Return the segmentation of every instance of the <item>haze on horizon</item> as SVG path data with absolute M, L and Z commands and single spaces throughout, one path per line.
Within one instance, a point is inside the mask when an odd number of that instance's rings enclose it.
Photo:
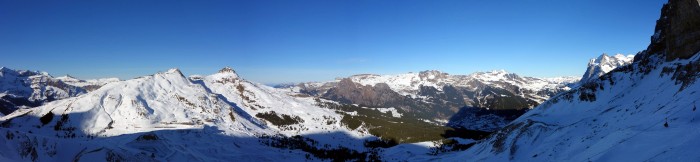
M 18 69 L 46 71 L 56 76 L 68 74 L 83 79 L 110 77 L 128 79 L 178 67 L 186 74 L 210 74 L 225 66 L 230 66 L 246 79 L 263 83 L 276 83 L 330 80 L 334 78 L 363 73 L 394 74 L 434 69 L 453 74 L 467 74 L 478 71 L 505 70 L 523 75 L 536 77 L 579 76 L 584 72 L 587 60 L 603 53 L 633 54 L 646 48 L 661 7 L 665 1 L 660 0 L 642 1 L 609 1 L 599 0 L 568 2 L 558 1 L 511 1 L 504 3 L 489 1 L 327 1 L 313 0 L 303 3 L 279 0 L 267 1 L 80 1 L 0 1 L 0 66 Z

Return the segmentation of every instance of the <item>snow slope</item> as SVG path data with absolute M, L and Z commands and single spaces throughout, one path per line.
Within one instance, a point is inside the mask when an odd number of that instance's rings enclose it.
M 258 127 L 253 123 L 247 120 L 231 121 L 231 117 L 243 119 L 234 113 L 235 108 L 228 104 L 217 96 L 209 93 L 203 86 L 192 83 L 176 69 L 171 70 L 135 79 L 109 84 L 102 88 L 85 95 L 49 103 L 38 108 L 21 110 L 1 119 L 12 119 L 12 123 L 24 119 L 24 125 L 52 125 L 49 123 L 43 124 L 38 121 L 30 121 L 37 117 L 41 117 L 49 113 L 59 116 L 66 114 L 68 119 L 79 123 L 61 123 L 66 127 L 73 127 L 81 131 L 72 132 L 78 135 L 107 136 L 114 136 L 124 134 L 174 128 L 180 129 L 201 128 L 205 125 L 219 126 L 233 129 L 250 131 L 260 129 L 245 129 Z M 24 126 L 30 131 L 34 128 Z M 33 132 L 43 131 L 40 129 Z
M 660 63 L 647 74 L 634 70 L 613 72 L 605 76 L 606 79 L 593 81 L 583 87 L 558 96 L 525 114 L 497 133 L 466 151 L 447 156 L 446 160 L 468 158 L 477 161 L 502 161 L 509 160 L 542 161 L 661 161 L 673 159 L 684 161 L 700 161 L 700 156 L 692 151 L 699 146 L 700 126 L 700 111 L 696 110 L 696 104 L 700 98 L 700 84 L 690 84 L 684 87 L 673 79 L 671 74 L 663 72 L 663 67 L 674 67 L 678 65 L 698 64 L 698 55 L 688 60 Z M 641 69 L 641 62 L 636 62 L 628 69 Z M 656 63 L 663 59 L 655 56 Z
M 217 156 L 246 156 L 238 150 L 224 149 L 232 145 L 216 147 L 220 141 L 230 141 L 236 138 L 244 138 L 243 143 L 258 143 L 253 139 L 247 138 L 253 134 L 265 133 L 265 129 L 236 108 L 230 105 L 216 95 L 209 93 L 203 86 L 192 83 L 175 68 L 165 72 L 130 80 L 113 83 L 85 95 L 52 102 L 36 108 L 22 109 L 0 119 L 3 126 L 2 131 L 9 132 L 18 138 L 5 138 L 4 150 L 17 151 L 0 154 L 6 158 L 19 160 L 64 161 L 80 159 L 90 159 L 85 161 L 103 160 L 113 158 L 123 158 L 140 161 L 158 160 L 167 161 L 186 161 L 191 160 L 206 161 L 213 156 L 205 155 L 212 151 L 228 152 L 232 154 Z M 90 154 L 92 158 L 79 158 L 83 154 Z M 65 145 L 72 147 L 55 147 Z M 236 144 L 246 146 L 251 144 Z
M 298 98 L 290 96 L 273 88 L 243 80 L 230 68 L 225 68 L 217 73 L 203 77 L 195 77 L 203 80 L 191 80 L 183 76 L 179 70 L 175 69 L 129 80 L 113 82 L 87 94 L 48 103 L 38 107 L 18 110 L 11 114 L 0 118 L 0 133 L 7 137 L 0 139 L 0 150 L 11 150 L 0 153 L 0 158 L 17 160 L 60 161 L 81 160 L 88 161 L 116 159 L 134 161 L 227 161 L 231 159 L 250 160 L 277 160 L 284 159 L 298 161 L 306 159 L 308 154 L 299 150 L 284 150 L 259 143 L 261 136 L 285 136 L 304 135 L 326 148 L 343 147 L 365 151 L 361 141 L 368 138 L 377 139 L 367 134 L 349 130 L 340 125 L 341 116 L 330 110 L 315 106 L 314 98 Z M 298 117 L 304 121 L 289 125 L 275 125 L 256 116 L 257 113 L 274 112 L 279 115 L 283 114 Z
M 369 133 L 361 133 L 349 130 L 338 122 L 342 119 L 342 115 L 336 113 L 332 110 L 317 106 L 314 97 L 294 97 L 289 95 L 284 91 L 257 83 L 253 83 L 239 77 L 232 68 L 227 67 L 222 69 L 217 73 L 200 78 L 202 80 L 197 80 L 198 77 L 194 77 L 194 82 L 202 84 L 208 88 L 212 93 L 221 95 L 228 100 L 228 102 L 234 103 L 244 111 L 253 116 L 260 113 L 274 112 L 279 115 L 288 115 L 294 117 L 298 117 L 304 121 L 297 124 L 280 126 L 269 123 L 267 124 L 274 132 L 289 136 L 317 134 L 337 132 L 343 132 L 343 136 L 331 136 L 320 138 L 310 138 L 333 145 L 363 138 L 369 137 Z M 359 145 L 353 144 L 344 146 L 359 149 Z M 353 137 L 348 140 L 347 137 Z

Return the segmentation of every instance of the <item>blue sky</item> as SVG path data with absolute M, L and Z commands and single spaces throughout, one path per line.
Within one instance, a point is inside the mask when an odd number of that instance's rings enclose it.
M 46 71 L 56 76 L 68 74 L 85 79 L 107 77 L 127 79 L 177 67 L 187 74 L 210 74 L 225 66 L 232 66 L 243 78 L 264 83 L 273 83 L 328 80 L 359 73 L 394 74 L 434 69 L 454 74 L 468 74 L 473 72 L 503 69 L 523 75 L 539 77 L 566 76 L 578 76 L 582 74 L 589 59 L 604 53 L 616 53 L 633 54 L 646 48 L 664 0 L 575 0 L 571 1 L 549 0 L 515 0 L 507 1 L 439 0 L 433 1 L 419 0 L 386 1 L 376 0 L 316 0 L 200 1 L 131 0 L 109 1 L 8 1 L 0 1 L 0 66 L 14 68 Z

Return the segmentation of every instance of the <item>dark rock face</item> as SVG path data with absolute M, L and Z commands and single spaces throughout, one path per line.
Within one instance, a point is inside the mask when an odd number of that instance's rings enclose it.
M 478 130 L 492 132 L 507 125 L 507 124 L 528 111 L 530 109 L 510 110 L 499 110 L 487 109 L 471 107 L 464 107 L 456 114 L 451 117 L 447 125 L 451 127 L 460 127 L 465 128 L 471 130 Z
M 235 73 L 235 72 L 232 68 L 228 67 L 225 67 L 221 69 L 217 72 L 220 73 Z
M 22 97 L 4 96 L 0 98 L 0 113 L 6 115 L 11 113 L 18 109 L 20 106 L 33 107 L 39 106 L 43 103 L 31 101 L 26 98 Z
M 395 92 L 385 83 L 381 83 L 374 86 L 365 86 L 355 83 L 351 80 L 347 78 L 340 80 L 338 85 L 328 90 L 322 97 L 341 102 L 347 104 L 356 104 L 373 107 L 377 107 L 392 106 L 404 109 L 411 105 L 410 99 Z
M 433 100 L 437 102 L 421 102 L 410 97 L 401 95 L 393 90 L 385 83 L 379 83 L 373 86 L 357 84 L 350 79 L 346 78 L 341 80 L 338 84 L 331 88 L 321 96 L 323 98 L 336 101 L 345 104 L 357 104 L 361 106 L 372 107 L 393 107 L 398 109 L 402 114 L 414 117 L 431 119 L 434 118 L 442 118 L 446 119 L 457 112 L 463 104 L 446 103 L 440 100 Z
M 666 53 L 666 60 L 669 61 L 680 58 L 681 59 L 685 59 L 689 58 L 700 51 L 700 0 L 671 0 L 663 6 L 661 16 L 657 22 L 654 36 L 652 36 L 651 43 L 647 50 L 648 54 Z

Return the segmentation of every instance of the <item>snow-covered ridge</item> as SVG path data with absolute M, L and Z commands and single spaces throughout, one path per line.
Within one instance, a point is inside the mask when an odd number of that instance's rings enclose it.
M 118 78 L 104 78 L 96 79 L 82 80 L 69 75 L 68 75 L 63 76 L 54 78 L 62 81 L 67 84 L 80 87 L 93 86 L 102 86 L 106 84 L 120 81 L 120 79 Z
M 440 91 L 447 85 L 459 87 L 476 88 L 475 81 L 489 85 L 502 88 L 509 86 L 515 86 L 535 92 L 551 89 L 569 90 L 569 85 L 579 81 L 579 77 L 575 77 L 571 76 L 567 77 L 543 78 L 527 77 L 522 77 L 514 73 L 510 73 L 504 70 L 496 70 L 488 72 L 478 72 L 467 75 L 453 75 L 435 70 L 429 70 L 416 73 L 409 73 L 393 75 L 385 75 L 367 74 L 355 75 L 348 77 L 354 82 L 362 85 L 373 86 L 379 83 L 385 83 L 393 90 L 403 95 L 407 95 L 416 98 L 421 98 L 418 93 L 422 86 L 432 87 Z M 333 81 L 305 83 L 299 84 L 305 87 L 311 87 L 326 90 L 331 86 L 338 83 L 343 78 L 339 78 Z M 548 96 L 540 96 L 535 100 L 542 100 L 548 98 Z
M 201 128 L 202 123 L 223 126 L 222 124 L 230 125 L 237 124 L 230 120 L 229 116 L 234 109 L 215 96 L 207 94 L 205 88 L 199 85 L 191 83 L 176 70 L 171 70 L 152 75 L 105 85 L 104 87 L 85 95 L 58 101 L 36 108 L 27 110 L 30 116 L 41 117 L 48 113 L 60 115 L 66 114 L 73 121 L 82 122 L 73 124 L 61 123 L 67 127 L 72 126 L 79 129 L 78 135 L 89 135 L 112 136 L 124 134 L 173 128 Z M 243 120 L 238 120 L 244 125 L 253 125 Z M 30 123 L 39 121 L 26 121 Z
M 293 97 L 282 91 L 268 86 L 248 81 L 239 77 L 231 67 L 225 67 L 216 73 L 206 76 L 194 75 L 188 78 L 184 77 L 179 69 L 171 69 L 150 75 L 128 80 L 112 82 L 95 91 L 82 95 L 64 100 L 53 102 L 43 106 L 25 110 L 1 119 L 9 119 L 29 112 L 35 116 L 42 116 L 51 111 L 55 114 L 64 114 L 89 112 L 97 113 L 80 120 L 101 125 L 81 128 L 87 134 L 96 134 L 112 136 L 127 133 L 158 130 L 153 128 L 169 127 L 176 128 L 195 128 L 199 126 L 211 124 L 228 128 L 219 124 L 232 124 L 228 122 L 220 122 L 232 114 L 232 118 L 249 120 L 249 124 L 241 128 L 244 133 L 251 134 L 266 132 L 270 134 L 280 133 L 290 135 L 294 135 L 323 132 L 330 130 L 341 131 L 348 131 L 338 123 L 342 117 L 333 111 L 315 105 L 316 101 L 311 97 Z M 306 121 L 296 125 L 280 127 L 273 125 L 269 125 L 261 127 L 256 125 L 266 125 L 263 121 L 256 119 L 255 114 L 270 112 L 298 117 Z M 57 79 L 72 82 L 83 81 L 66 75 Z M 194 123 L 192 127 L 183 127 L 182 123 Z M 337 121 L 331 125 L 327 124 L 321 120 Z M 235 115 L 235 109 L 246 115 Z M 54 109 L 68 105 L 68 109 Z M 349 133 L 358 136 L 366 136 L 361 134 Z M 300 129 L 291 130 L 292 126 Z
M 526 89 L 534 91 L 538 91 L 548 89 L 553 89 L 558 88 L 567 89 L 569 85 L 575 83 L 579 81 L 580 77 L 568 76 L 548 78 L 522 77 L 514 73 L 510 73 L 504 70 L 497 70 L 489 72 L 480 72 L 474 73 L 468 76 L 468 78 L 473 78 L 482 82 L 489 84 L 494 84 L 499 82 L 503 82 Z
M 154 158 L 163 161 L 186 161 L 208 159 L 203 161 L 230 159 L 231 156 L 246 159 L 304 159 L 305 153 L 298 151 L 292 154 L 285 150 L 283 154 L 275 148 L 258 143 L 259 136 L 279 136 L 308 135 L 320 145 L 335 147 L 341 146 L 362 151 L 364 147 L 358 140 L 374 137 L 365 132 L 353 131 L 341 125 L 342 115 L 336 113 L 332 110 L 317 106 L 313 97 L 293 97 L 277 89 L 242 79 L 230 68 L 224 68 L 218 72 L 205 76 L 184 77 L 179 69 L 172 69 L 154 74 L 133 79 L 109 83 L 98 89 L 78 96 L 52 102 L 38 107 L 18 110 L 11 114 L 0 117 L 0 132 L 16 132 L 23 137 L 40 136 L 43 141 L 49 145 L 64 145 L 76 137 L 83 145 L 97 150 L 86 154 L 107 154 L 107 157 L 99 156 L 102 160 L 111 156 L 131 157 L 142 161 Z M 0 153 L 0 159 L 11 159 L 16 160 L 37 158 L 41 161 L 69 161 L 86 153 L 73 149 L 63 150 L 59 158 L 51 155 L 58 150 L 36 146 L 24 146 L 19 143 L 34 143 L 36 138 L 19 138 L 7 141 L 4 137 L 0 142 L 6 143 L 0 149 L 13 151 Z M 278 125 L 257 115 L 266 113 L 292 117 L 296 123 Z M 30 147 L 37 150 L 38 157 L 20 157 L 24 153 L 20 147 Z M 224 154 L 208 155 L 192 155 L 204 153 L 203 150 L 214 151 Z M 194 130 L 198 140 L 185 139 L 192 138 Z M 144 138 L 155 141 L 156 143 L 143 142 Z M 148 156 L 136 156 L 144 152 L 149 152 Z M 218 143 L 222 141 L 229 141 L 224 145 Z
M 200 77 L 192 77 L 194 82 L 199 82 L 210 90 L 213 94 L 220 94 L 230 102 L 234 103 L 244 111 L 252 115 L 260 113 L 272 112 L 299 117 L 303 122 L 297 125 L 279 127 L 272 125 L 268 125 L 273 129 L 283 134 L 290 135 L 299 135 L 322 132 L 330 130 L 341 131 L 348 131 L 338 123 L 329 125 L 320 120 L 340 121 L 342 117 L 331 110 L 315 106 L 316 102 L 313 97 L 294 97 L 289 95 L 284 91 L 258 83 L 251 82 L 241 78 L 230 68 L 226 67 L 211 75 Z M 362 135 L 350 132 L 350 134 L 357 136 L 362 136 Z M 296 129 L 289 129 L 292 127 Z

